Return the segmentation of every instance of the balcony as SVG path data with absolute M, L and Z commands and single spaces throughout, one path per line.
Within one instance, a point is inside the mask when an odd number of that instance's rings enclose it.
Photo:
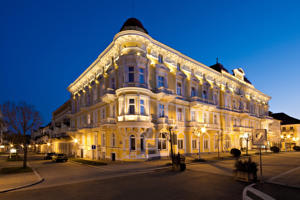
M 108 117 L 110 118 L 108 118 L 101 120 L 100 126 L 102 124 L 115 124 L 116 123 L 116 119 L 114 118 Z
M 209 105 L 214 106 L 216 106 L 213 101 L 214 100 L 206 99 L 196 96 L 190 98 L 192 108 L 193 107 L 201 107 Z
M 233 125 L 233 131 L 246 131 L 251 132 L 253 129 L 253 127 L 240 125 Z
M 118 116 L 118 122 L 127 121 L 142 121 L 140 122 L 147 121 L 151 121 L 151 117 L 146 115 L 132 115 L 128 114 L 126 115 Z

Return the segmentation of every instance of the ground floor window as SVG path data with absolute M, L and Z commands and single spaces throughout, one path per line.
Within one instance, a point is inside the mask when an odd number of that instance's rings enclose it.
M 214 138 L 214 148 L 217 149 L 218 149 L 218 135 L 215 135 Z
M 204 139 L 204 149 L 208 149 L 209 145 L 209 143 L 208 139 Z
M 140 148 L 142 152 L 145 151 L 144 146 L 144 136 L 141 136 L 140 143 Z
M 178 149 L 183 149 L 183 141 L 184 140 L 180 139 L 178 141 Z
M 196 140 L 192 140 L 192 148 L 195 149 L 197 148 L 197 141 Z
M 226 134 L 225 141 L 225 146 L 224 144 L 225 149 L 231 148 L 230 147 L 230 137 L 227 135 Z
M 130 137 L 130 150 L 132 151 L 136 150 L 135 145 L 135 137 L 136 136 L 132 135 Z
M 158 140 L 158 149 L 161 150 L 166 150 L 166 142 L 167 144 L 166 140 L 167 142 L 166 135 L 164 133 L 160 133 Z

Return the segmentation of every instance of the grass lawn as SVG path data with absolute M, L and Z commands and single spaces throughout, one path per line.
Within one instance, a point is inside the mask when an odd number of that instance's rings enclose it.
M 103 165 L 107 165 L 107 163 L 102 161 L 89 160 L 83 159 L 73 158 L 75 159 L 71 159 L 71 161 L 72 161 L 84 164 L 98 166 Z
M 21 167 L 6 167 L 8 168 L 4 168 L 0 169 L 0 174 L 10 174 L 21 173 L 32 172 L 32 169 L 29 167 L 25 168 Z

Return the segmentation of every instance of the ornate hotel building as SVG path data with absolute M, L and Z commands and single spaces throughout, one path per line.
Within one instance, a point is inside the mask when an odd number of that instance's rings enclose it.
M 173 152 L 188 155 L 205 152 L 227 151 L 234 147 L 239 148 L 245 147 L 245 137 L 251 136 L 253 129 L 267 129 L 271 119 L 268 115 L 270 97 L 255 88 L 245 76 L 244 70 L 239 68 L 230 73 L 218 62 L 212 66 L 207 66 L 157 41 L 150 36 L 139 20 L 130 17 L 124 24 L 111 43 L 85 71 L 69 86 L 68 90 L 71 94 L 71 106 L 70 123 L 71 129 L 68 133 L 75 143 L 73 151 L 79 157 L 94 159 L 126 160 L 131 159 L 150 159 L 156 157 L 169 156 L 171 149 L 170 137 L 172 140 Z

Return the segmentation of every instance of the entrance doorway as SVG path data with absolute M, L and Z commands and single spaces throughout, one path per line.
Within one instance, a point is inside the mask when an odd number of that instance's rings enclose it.
M 83 151 L 85 150 L 81 149 L 81 152 L 80 157 L 83 158 L 84 151 L 83 153 Z
M 111 156 L 112 161 L 115 161 L 116 159 L 115 153 L 112 153 Z

